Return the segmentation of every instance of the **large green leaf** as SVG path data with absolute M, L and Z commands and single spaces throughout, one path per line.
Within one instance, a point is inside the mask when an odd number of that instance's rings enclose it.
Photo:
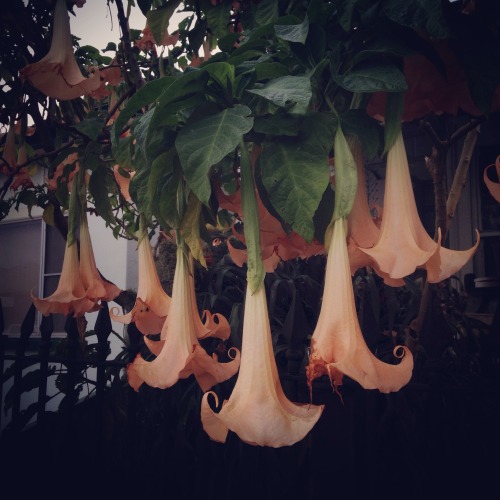
M 364 154 L 367 159 L 371 159 L 380 154 L 383 134 L 383 129 L 378 121 L 370 116 L 363 109 L 351 109 L 341 114 L 341 122 L 343 130 L 346 135 L 354 135 L 358 137 L 362 145 Z M 397 94 L 390 93 L 389 96 Z
M 389 62 L 383 63 L 363 63 L 358 65 L 350 71 L 344 74 L 337 74 L 332 76 L 338 84 L 345 89 L 352 92 L 375 92 L 379 91 L 398 92 L 407 90 L 407 85 L 403 72 L 394 64 Z
M 211 188 L 209 176 L 212 167 L 235 149 L 241 140 L 243 135 L 252 128 L 253 120 L 250 116 L 250 108 L 239 105 L 232 108 L 228 108 L 221 112 L 187 124 L 178 134 L 175 144 L 188 185 L 202 202 L 207 205 L 211 194 Z
M 386 0 L 382 5 L 382 11 L 386 14 L 388 18 L 404 26 L 407 26 L 419 31 L 424 30 L 430 35 L 437 38 L 447 38 L 449 35 L 449 29 L 444 15 L 442 2 L 434 0 L 417 0 L 410 2 L 401 2 L 401 0 Z
M 94 199 L 94 203 L 97 215 L 103 218 L 106 222 L 110 223 L 114 221 L 114 217 L 109 197 L 109 187 L 114 180 L 111 170 L 101 165 L 98 169 L 92 172 L 89 182 L 89 191 Z
M 156 101 L 163 92 L 165 91 L 176 81 L 176 77 L 166 76 L 149 82 L 134 94 L 128 101 L 126 106 L 120 112 L 114 123 L 113 127 L 114 133 L 112 136 L 116 142 L 117 141 L 121 132 L 131 117 L 132 117 L 144 107 Z
M 222 2 L 215 5 L 209 5 L 203 9 L 205 13 L 208 23 L 208 27 L 213 35 L 217 38 L 224 36 L 228 33 L 228 21 L 230 17 L 230 11 L 231 7 L 229 2 Z M 208 4 L 210 2 L 204 2 Z
M 94 118 L 88 118 L 78 123 L 71 126 L 76 129 L 87 137 L 93 141 L 97 140 L 104 126 L 104 120 L 96 117 Z
M 294 113 L 303 114 L 307 111 L 312 95 L 311 84 L 309 78 L 304 76 L 293 76 L 289 75 L 283 77 L 277 78 L 264 85 L 259 88 L 248 90 L 249 92 L 260 96 L 280 107 L 288 108 L 289 112 Z
M 309 20 L 306 14 L 306 16 L 302 23 L 298 24 L 290 25 L 276 25 L 275 30 L 277 37 L 287 41 L 292 42 L 304 44 L 307 38 L 309 30 Z
M 314 144 L 302 141 L 277 141 L 266 144 L 260 158 L 260 164 L 262 180 L 273 206 L 286 223 L 290 224 L 294 230 L 310 242 L 314 235 L 313 217 L 329 181 L 329 168 L 327 158 L 323 151 Z

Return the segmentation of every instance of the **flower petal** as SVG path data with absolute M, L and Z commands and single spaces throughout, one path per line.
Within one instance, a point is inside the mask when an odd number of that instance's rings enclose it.
M 361 250 L 372 258 L 380 270 L 392 278 L 402 278 L 414 272 L 418 266 L 424 265 L 435 252 L 438 245 L 427 233 L 419 218 L 414 196 L 403 138 L 401 132 L 395 143 L 388 152 L 384 200 L 384 211 L 379 236 L 374 246 L 370 248 L 361 247 Z
M 327 374 L 335 386 L 340 385 L 343 375 L 347 375 L 366 389 L 377 389 L 382 392 L 396 392 L 410 380 L 413 368 L 413 357 L 407 346 L 400 346 L 394 349 L 401 349 L 403 354 L 399 364 L 389 364 L 380 360 L 372 354 L 365 342 L 359 326 L 355 304 L 347 250 L 345 222 L 338 218 L 334 223 L 332 238 L 328 253 L 323 300 L 318 321 L 311 340 L 311 354 L 307 371 L 308 382 L 310 386 L 315 378 Z
M 496 201 L 500 203 L 500 156 L 498 156 L 496 160 L 495 164 L 488 165 L 484 170 L 483 175 L 483 179 L 487 188 L 491 195 Z M 495 167 L 497 175 L 499 182 L 495 182 L 490 179 L 488 175 L 488 171 L 491 167 Z
M 219 413 L 214 413 L 210 407 L 208 400 L 209 395 L 216 397 L 213 392 L 207 392 L 204 396 L 202 402 L 201 416 L 203 427 L 212 439 L 224 443 L 229 429 L 235 432 L 242 441 L 254 445 L 278 447 L 291 445 L 303 439 L 316 423 L 323 410 L 323 406 L 294 404 L 287 399 L 281 387 L 273 351 L 265 289 L 263 285 L 254 293 L 247 287 L 244 316 L 242 353 L 239 375 L 230 399 L 224 402 Z
M 28 80 L 30 84 L 49 97 L 61 100 L 68 100 L 90 94 L 100 86 L 100 78 L 98 69 L 87 78 L 83 76 L 74 56 L 70 28 L 70 23 L 65 0 L 57 0 L 54 15 L 52 40 L 50 49 L 46 56 L 39 61 L 28 65 L 21 69 L 20 74 L 22 80 Z
M 71 246 L 66 245 L 61 274 L 58 285 L 54 293 L 48 297 L 44 298 L 37 298 L 31 291 L 31 297 L 35 306 L 43 315 L 47 316 L 52 313 L 57 314 L 81 316 L 87 312 L 96 311 L 99 307 L 94 301 L 90 300 L 86 297 L 85 289 L 80 279 L 78 249 L 76 244 L 69 245 Z
M 127 368 L 128 383 L 137 391 L 143 382 L 153 387 L 168 388 L 175 384 L 179 379 L 194 374 L 203 390 L 208 390 L 207 384 L 220 382 L 231 376 L 238 370 L 240 358 L 236 357 L 225 367 L 218 367 L 218 361 L 207 354 L 200 345 L 197 338 L 194 315 L 196 305 L 192 303 L 193 295 L 191 288 L 191 278 L 189 270 L 189 257 L 185 255 L 184 249 L 179 245 L 177 249 L 177 260 L 173 284 L 172 297 L 168 315 L 161 332 L 161 350 L 153 361 L 148 362 L 139 354 Z M 145 337 L 145 342 L 149 345 L 151 341 Z

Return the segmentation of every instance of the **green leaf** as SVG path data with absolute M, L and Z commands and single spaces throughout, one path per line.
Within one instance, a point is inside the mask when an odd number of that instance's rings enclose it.
M 157 9 L 148 11 L 146 15 L 147 19 L 147 23 L 150 27 L 154 38 L 158 45 L 163 40 L 164 36 L 168 29 L 170 19 L 181 2 L 180 0 L 174 0 L 167 3 L 167 4 Z
M 253 129 L 257 132 L 272 135 L 297 136 L 299 129 L 299 121 L 290 114 L 277 113 L 272 115 L 267 115 L 263 117 L 255 117 Z
M 230 11 L 231 7 L 228 2 L 222 2 L 214 6 L 210 5 L 209 7 L 204 9 L 205 14 L 208 22 L 208 27 L 213 35 L 217 38 L 225 36 L 228 32 L 228 24 L 230 17 Z
M 353 92 L 367 92 L 367 93 L 380 91 L 395 92 L 405 91 L 408 87 L 403 73 L 394 63 L 387 62 L 385 63 L 364 63 L 360 64 L 347 73 L 341 75 L 337 74 L 333 75 L 334 80 L 342 87 L 347 90 Z
M 272 79 L 288 75 L 288 71 L 287 67 L 283 64 L 278 62 L 258 62 L 254 67 L 256 79 L 257 81 L 266 80 Z
M 252 291 L 256 292 L 263 283 L 265 276 L 265 270 L 262 258 L 260 242 L 259 212 L 255 185 L 250 158 L 244 142 L 242 140 L 240 145 L 241 161 L 241 185 L 242 207 L 244 222 L 244 228 L 245 242 L 247 249 L 247 282 Z
M 84 168 L 93 171 L 97 170 L 99 167 L 99 161 L 102 150 L 101 144 L 97 142 L 89 142 L 86 147 L 81 162 Z
M 235 75 L 235 71 L 234 66 L 225 62 L 215 62 L 217 63 L 212 63 L 205 66 L 203 70 L 207 71 L 211 78 L 225 91 L 232 95 L 232 91 L 234 80 Z
M 102 217 L 106 222 L 111 223 L 114 221 L 114 217 L 108 193 L 109 191 L 108 187 L 114 180 L 113 174 L 109 168 L 100 167 L 92 173 L 89 182 L 89 191 L 93 198 L 96 211 L 98 216 Z
M 80 132 L 93 141 L 97 141 L 102 130 L 104 126 L 104 120 L 97 118 L 88 118 L 77 124 L 72 125 L 72 127 Z
M 239 105 L 232 108 L 228 108 L 221 112 L 187 124 L 178 134 L 175 144 L 188 185 L 202 202 L 207 205 L 211 194 L 211 188 L 209 176 L 212 167 L 235 149 L 241 140 L 243 135 L 252 128 L 253 120 L 250 116 L 250 108 Z
M 411 2 L 402 2 L 399 0 L 388 0 L 382 3 L 382 12 L 386 14 L 388 18 L 396 22 L 401 25 L 409 27 L 418 31 L 424 30 L 433 37 L 438 38 L 446 38 L 450 36 L 449 29 L 443 11 L 442 2 L 431 0 L 418 0 Z
M 305 44 L 308 35 L 309 29 L 309 20 L 306 14 L 302 23 L 293 25 L 276 25 L 275 30 L 277 37 L 287 41 L 296 43 Z
M 364 154 L 367 159 L 371 159 L 378 155 L 381 149 L 383 129 L 378 121 L 367 114 L 364 110 L 358 109 L 351 109 L 341 115 L 341 124 L 345 135 L 354 135 L 358 137 L 362 145 Z M 396 94 L 388 94 L 391 95 L 398 95 Z
M 114 134 L 112 136 L 116 142 L 129 119 L 132 117 L 144 107 L 154 102 L 176 81 L 175 77 L 167 76 L 148 82 L 132 96 L 128 101 L 126 106 L 120 112 L 113 125 Z
M 260 96 L 280 107 L 289 108 L 288 112 L 302 114 L 307 111 L 312 95 L 311 85 L 308 77 L 302 76 L 289 76 L 291 75 L 273 79 L 268 83 L 259 88 L 248 90 L 249 92 Z
M 309 142 L 285 141 L 275 141 L 265 145 L 259 161 L 263 183 L 273 206 L 285 222 L 291 225 L 294 230 L 308 241 L 312 240 L 314 233 L 313 217 L 329 181 L 329 169 L 327 157 L 322 150 Z
M 321 151 L 325 157 L 328 157 L 332 148 L 337 127 L 338 121 L 337 117 L 333 113 L 327 112 L 310 112 L 303 117 L 301 125 L 301 130 L 310 145 L 316 147 Z
M 347 218 L 352 208 L 357 187 L 357 168 L 352 154 L 341 127 L 339 126 L 336 133 L 334 142 L 335 172 L 335 200 L 334 211 L 332 221 L 341 218 Z
M 258 26 L 264 26 L 273 22 L 278 18 L 279 14 L 279 8 L 277 0 L 262 0 L 257 4 L 257 8 L 255 14 L 255 21 Z

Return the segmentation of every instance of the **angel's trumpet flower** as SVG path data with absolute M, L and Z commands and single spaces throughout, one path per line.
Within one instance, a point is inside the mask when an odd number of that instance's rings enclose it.
M 229 399 L 224 402 L 219 413 L 212 412 L 208 400 L 209 395 L 213 396 L 218 405 L 217 396 L 212 392 L 205 393 L 202 401 L 201 416 L 203 428 L 214 441 L 225 442 L 229 430 L 235 432 L 243 442 L 254 445 L 277 447 L 292 445 L 305 437 L 319 419 L 323 410 L 324 405 L 297 404 L 289 402 L 282 389 L 274 356 L 267 305 L 265 288 L 262 284 L 254 294 L 247 285 L 243 325 L 243 332 L 241 366 L 235 386 Z
M 361 248 L 370 248 L 375 244 L 379 236 L 380 231 L 371 214 L 368 202 L 364 162 L 360 144 L 357 139 L 353 138 L 349 140 L 350 146 L 356 165 L 358 180 L 357 186 L 352 208 L 347 219 L 348 229 L 348 247 L 351 272 L 353 275 L 358 268 L 367 267 L 373 267 L 376 273 L 383 278 L 385 283 L 390 286 L 403 286 L 405 282 L 401 279 L 392 279 L 387 274 L 380 270 L 376 264 L 370 256 L 359 249 Z
M 365 342 L 358 321 L 353 292 L 346 240 L 346 224 L 344 219 L 339 218 L 334 223 L 327 259 L 323 300 L 318 321 L 311 340 L 311 353 L 307 370 L 307 376 L 310 387 L 314 378 L 327 374 L 335 387 L 341 384 L 344 374 L 356 381 L 365 389 L 376 389 L 385 393 L 397 391 L 410 380 L 413 368 L 413 356 L 406 346 L 397 346 L 393 351 L 400 353 L 401 361 L 397 364 L 389 364 L 382 361 L 372 354 Z
M 235 357 L 228 363 L 218 363 L 216 355 L 210 357 L 200 345 L 197 336 L 197 332 L 193 310 L 193 295 L 191 290 L 188 257 L 182 245 L 178 244 L 171 303 L 168 314 L 161 333 L 166 330 L 161 350 L 153 361 L 148 362 L 139 354 L 127 368 L 127 372 L 129 384 L 136 390 L 144 383 L 156 388 L 167 388 L 172 386 L 181 378 L 186 378 L 193 373 L 203 391 L 207 390 L 217 383 L 227 380 L 236 373 L 239 367 L 239 351 L 233 347 L 230 351 Z
M 391 278 L 398 279 L 410 275 L 419 267 L 425 268 L 428 274 L 427 279 L 432 283 L 446 279 L 463 267 L 474 254 L 479 244 L 479 234 L 475 245 L 467 251 L 454 251 L 441 248 L 439 231 L 439 242 L 434 241 L 429 235 L 420 221 L 415 201 L 403 138 L 401 132 L 388 153 L 384 200 L 384 210 L 379 237 L 372 248 L 360 248 L 363 252 L 370 256 L 380 270 Z
M 162 287 L 155 264 L 151 246 L 145 229 L 141 229 L 138 246 L 138 288 L 136 301 L 132 310 L 122 316 L 118 316 L 116 307 L 110 308 L 110 315 L 113 320 L 126 324 L 134 322 L 138 330 L 144 335 L 160 333 L 165 323 L 171 304 L 171 299 Z
M 71 36 L 69 18 L 66 6 L 66 0 L 57 0 L 54 13 L 52 38 L 50 50 L 40 61 L 30 64 L 21 69 L 20 76 L 22 80 L 28 80 L 31 85 L 47 96 L 61 100 L 68 100 L 90 94 L 98 89 L 101 83 L 98 68 L 87 78 L 83 76 L 77 63 L 74 55 Z
M 489 165 L 484 169 L 483 176 L 484 181 L 487 188 L 491 195 L 496 201 L 500 203 L 500 154 L 496 159 L 495 163 Z M 498 180 L 499 181 L 495 182 L 488 177 L 488 171 L 491 167 L 495 167 Z
M 39 298 L 35 297 L 32 290 L 31 295 L 35 307 L 46 317 L 52 313 L 67 315 L 72 314 L 76 317 L 85 315 L 83 314 L 97 310 L 100 307 L 94 301 L 87 298 L 86 291 L 80 276 L 78 252 L 78 247 L 75 241 L 71 244 L 67 244 L 64 256 L 62 270 L 57 289 L 53 294 L 45 298 Z
M 93 251 L 88 224 L 86 212 L 83 210 L 80 223 L 80 274 L 87 298 L 95 302 L 100 302 L 102 300 L 108 302 L 113 300 L 122 292 L 117 286 L 103 278 L 97 268 Z
M 204 310 L 200 316 L 197 305 L 195 292 L 194 277 L 192 270 L 192 256 L 189 256 L 190 262 L 189 284 L 191 295 L 191 300 L 192 314 L 196 336 L 199 341 L 210 337 L 214 337 L 222 340 L 226 340 L 230 337 L 231 329 L 228 320 L 222 314 L 218 313 L 212 314 L 209 310 Z M 166 337 L 168 333 L 168 325 L 161 329 L 160 340 L 151 340 L 145 336 L 144 341 L 149 350 L 157 357 L 161 351 Z

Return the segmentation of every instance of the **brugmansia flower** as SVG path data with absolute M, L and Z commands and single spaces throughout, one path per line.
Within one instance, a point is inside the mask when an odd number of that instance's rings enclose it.
M 410 380 L 413 368 L 413 356 L 406 346 L 395 347 L 394 353 L 402 350 L 401 361 L 397 364 L 389 364 L 382 361 L 372 354 L 365 342 L 358 321 L 353 292 L 346 240 L 346 221 L 340 217 L 334 223 L 327 259 L 323 299 L 318 321 L 311 340 L 311 352 L 307 372 L 308 383 L 312 388 L 312 381 L 319 376 L 328 375 L 335 387 L 341 384 L 344 374 L 356 381 L 365 389 L 377 389 L 383 393 L 397 391 Z
M 21 69 L 20 76 L 22 80 L 28 80 L 31 85 L 47 96 L 61 100 L 67 100 L 74 99 L 83 95 L 87 95 L 97 90 L 101 83 L 98 68 L 87 78 L 83 76 L 74 56 L 71 37 L 69 17 L 66 6 L 66 0 L 57 0 L 54 13 L 52 38 L 50 50 L 40 61 L 28 65 Z
M 254 445 L 277 447 L 292 445 L 304 438 L 321 416 L 324 406 L 295 404 L 288 400 L 281 387 L 274 355 L 267 306 L 265 288 L 263 284 L 254 294 L 247 284 L 244 315 L 241 363 L 237 381 L 229 400 L 225 400 L 219 413 L 213 412 L 208 401 L 209 395 L 213 396 L 218 405 L 217 396 L 212 392 L 207 392 L 202 399 L 201 417 L 203 428 L 214 441 L 225 442 L 229 430 L 235 432 L 243 442 Z
M 500 155 L 496 159 L 495 164 L 488 165 L 484 170 L 483 174 L 483 178 L 487 188 L 490 193 L 495 200 L 500 203 Z M 488 171 L 491 167 L 495 167 L 498 180 L 497 183 L 491 180 L 488 175 Z
M 474 254 L 479 244 L 479 232 L 476 244 L 470 249 L 466 251 L 453 251 L 441 247 L 440 236 L 437 243 L 431 238 L 421 223 L 416 206 L 402 132 L 388 152 L 384 200 L 384 209 L 380 231 L 377 241 L 371 248 L 359 248 L 365 253 L 372 258 L 378 268 L 392 278 L 398 279 L 409 275 L 415 271 L 418 266 L 427 269 L 427 280 L 431 283 L 439 282 L 449 277 L 463 267 Z
M 210 357 L 199 343 L 197 336 L 197 329 L 194 311 L 196 311 L 191 286 L 189 259 L 182 244 L 178 243 L 176 255 L 177 259 L 172 292 L 172 297 L 168 314 L 161 333 L 164 340 L 161 350 L 153 361 L 147 361 L 139 354 L 127 368 L 128 382 L 136 391 L 144 383 L 156 388 L 167 388 L 172 386 L 181 378 L 186 378 L 193 373 L 203 391 L 207 390 L 217 383 L 227 380 L 236 373 L 239 367 L 239 351 L 233 347 L 229 352 L 235 357 L 228 363 L 219 363 L 216 356 Z
M 143 227 L 140 233 L 138 245 L 138 288 L 136 301 L 132 310 L 125 315 L 119 317 L 115 311 L 118 308 L 110 308 L 110 315 L 113 320 L 126 324 L 134 322 L 138 330 L 145 335 L 159 333 L 162 329 L 170 309 L 171 299 L 164 290 L 159 279 L 146 229 Z
M 103 278 L 97 268 L 93 251 L 87 219 L 86 211 L 83 209 L 80 222 L 80 277 L 85 290 L 86 297 L 99 304 L 101 300 L 108 302 L 113 300 L 122 292 L 117 286 Z
M 212 412 L 208 400 L 209 394 L 213 396 L 217 405 L 217 396 L 212 392 L 205 394 L 202 401 L 201 418 L 204 429 L 214 441 L 225 442 L 229 430 L 235 432 L 241 440 L 253 445 L 276 447 L 291 445 L 304 438 L 318 420 L 324 406 L 294 404 L 287 399 L 281 386 L 274 356 L 267 306 L 263 266 L 259 236 L 259 210 L 251 164 L 246 145 L 242 141 L 240 146 L 241 160 L 241 180 L 242 206 L 246 221 L 245 232 L 248 248 L 247 285 L 243 323 L 242 357 L 239 375 L 229 400 L 224 401 L 219 413 Z
M 86 291 L 81 278 L 79 265 L 78 248 L 76 241 L 71 244 L 67 243 L 64 256 L 62 270 L 57 289 L 53 294 L 45 298 L 37 298 L 31 291 L 31 298 L 36 308 L 45 316 L 52 314 L 74 315 L 75 317 L 82 316 L 86 313 L 97 310 L 100 306 L 86 296 Z
M 369 248 L 373 246 L 378 239 L 380 231 L 371 214 L 369 206 L 366 187 L 365 168 L 361 149 L 361 145 L 357 139 L 353 138 L 349 141 L 352 154 L 356 165 L 358 181 L 352 208 L 347 218 L 348 230 L 348 249 L 351 272 L 353 275 L 358 268 L 367 267 L 373 267 L 376 273 L 383 278 L 385 283 L 390 286 L 403 286 L 405 282 L 401 279 L 395 279 L 391 278 L 385 273 L 380 270 L 372 258 L 367 254 L 360 250 L 360 248 Z
M 110 301 L 117 297 L 121 291 L 117 286 L 102 278 L 97 268 L 93 252 L 87 220 L 85 190 L 84 171 L 78 170 L 72 185 L 70 196 L 68 235 L 64 257 L 62 270 L 57 289 L 53 294 L 45 298 L 38 298 L 31 294 L 35 307 L 46 316 L 52 313 L 56 313 L 65 315 L 72 314 L 76 317 L 82 316 L 86 313 L 99 310 L 101 300 Z M 75 236 L 78 217 L 76 213 L 80 213 L 80 249 Z

